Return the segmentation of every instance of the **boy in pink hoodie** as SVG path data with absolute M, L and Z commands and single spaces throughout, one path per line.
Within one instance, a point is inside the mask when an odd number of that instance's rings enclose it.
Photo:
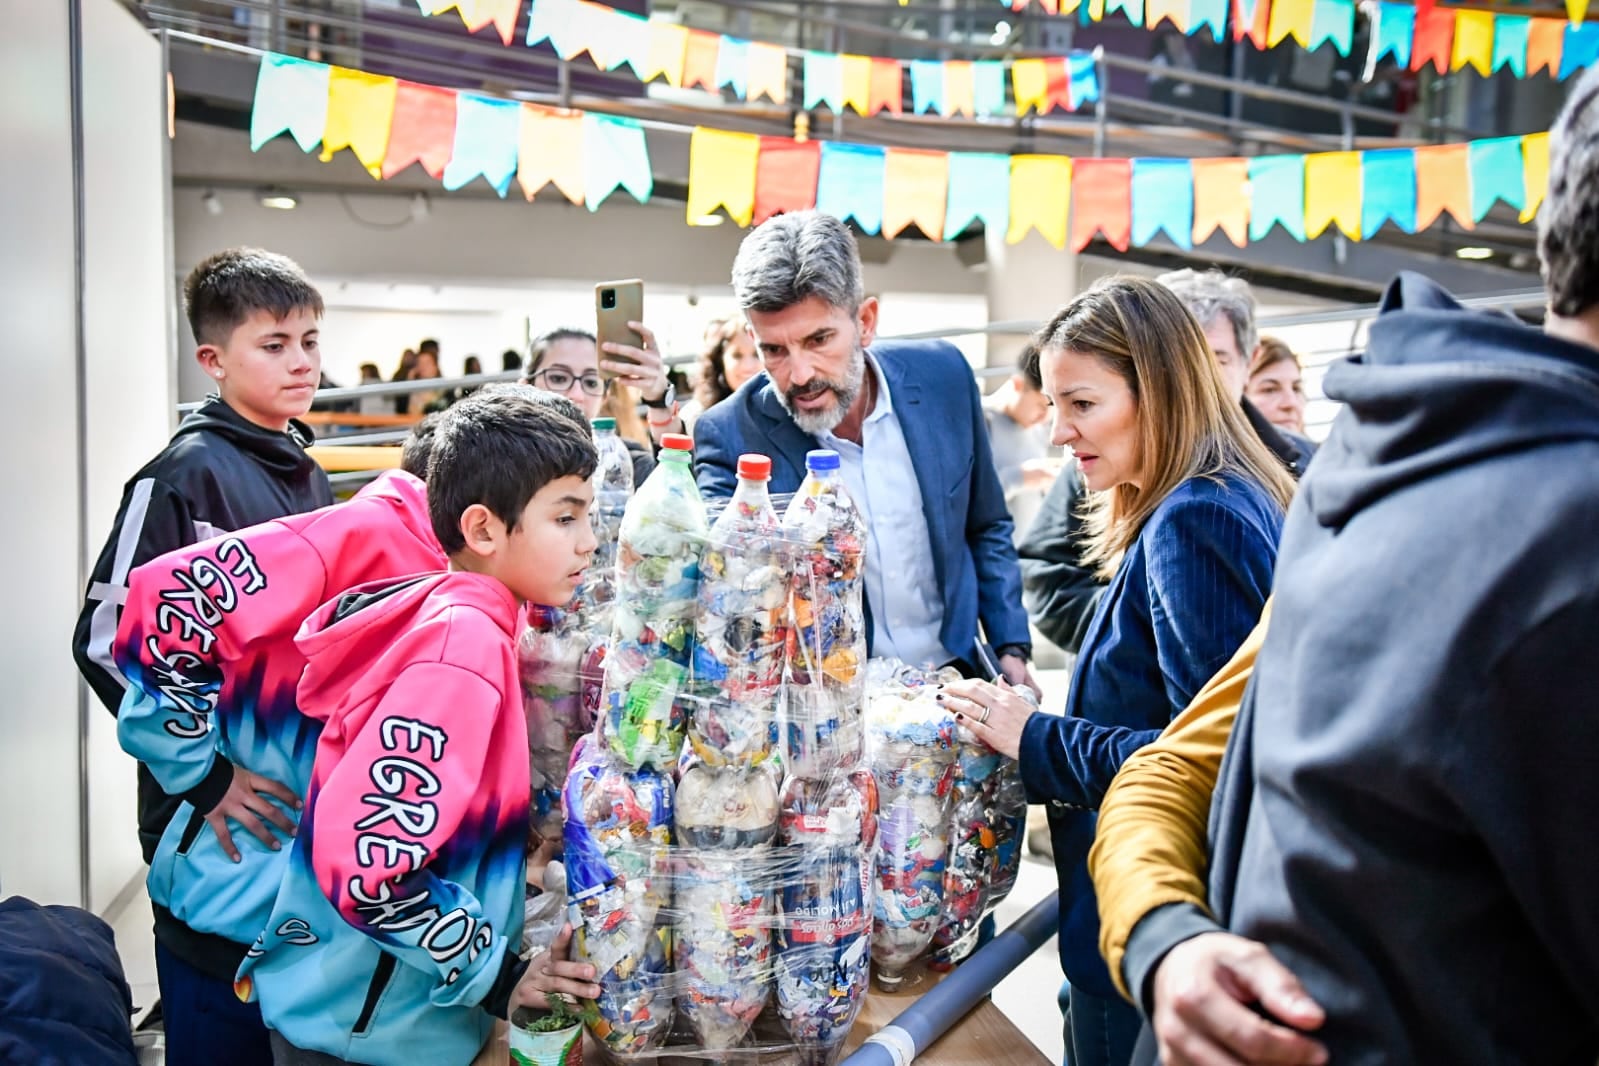
M 514 647 L 523 602 L 563 606 L 574 593 L 596 545 L 587 517 L 596 452 L 586 424 L 515 393 L 479 393 L 445 411 L 435 431 L 427 494 L 432 527 L 450 560 L 449 572 L 378 582 L 338 595 L 307 620 L 296 643 L 308 662 L 297 692 L 300 712 L 323 723 L 303 814 L 271 916 L 240 972 L 240 994 L 256 994 L 273 1040 L 275 1062 L 466 1065 L 488 1037 L 494 1019 L 521 1005 L 543 1007 L 549 993 L 596 996 L 591 966 L 563 961 L 569 930 L 532 963 L 518 959 L 529 814 L 528 746 Z

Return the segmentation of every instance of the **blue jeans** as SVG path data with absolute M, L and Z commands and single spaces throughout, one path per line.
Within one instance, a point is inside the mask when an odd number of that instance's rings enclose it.
M 240 1002 L 231 983 L 212 978 L 179 959 L 157 940 L 156 963 L 165 1029 L 166 1066 L 273 1066 L 269 1034 L 257 1004 Z
M 1129 1066 L 1142 1024 L 1142 1018 L 1136 1008 L 1121 999 L 1106 999 L 1063 985 L 1061 994 L 1065 1016 L 1065 1043 L 1068 1066 Z

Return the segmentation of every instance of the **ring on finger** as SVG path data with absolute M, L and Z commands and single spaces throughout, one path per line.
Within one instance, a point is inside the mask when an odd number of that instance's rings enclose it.
M 986 725 L 990 715 L 991 708 L 988 706 L 983 706 L 981 715 L 978 719 L 978 724 L 982 725 Z

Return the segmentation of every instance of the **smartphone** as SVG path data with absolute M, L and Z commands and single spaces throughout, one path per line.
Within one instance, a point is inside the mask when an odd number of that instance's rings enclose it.
M 629 321 L 643 322 L 643 283 L 639 278 L 601 283 L 595 287 L 596 310 L 596 338 L 601 346 L 600 360 L 629 361 L 626 357 L 606 352 L 603 347 L 607 341 L 641 348 L 645 345 L 643 338 L 627 325 Z M 602 373 L 609 378 L 613 375 L 602 368 Z

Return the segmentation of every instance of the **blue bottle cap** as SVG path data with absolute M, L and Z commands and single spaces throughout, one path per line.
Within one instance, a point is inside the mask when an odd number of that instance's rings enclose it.
M 840 456 L 836 451 L 825 449 L 809 450 L 806 459 L 807 469 L 813 471 L 833 471 L 840 469 Z

